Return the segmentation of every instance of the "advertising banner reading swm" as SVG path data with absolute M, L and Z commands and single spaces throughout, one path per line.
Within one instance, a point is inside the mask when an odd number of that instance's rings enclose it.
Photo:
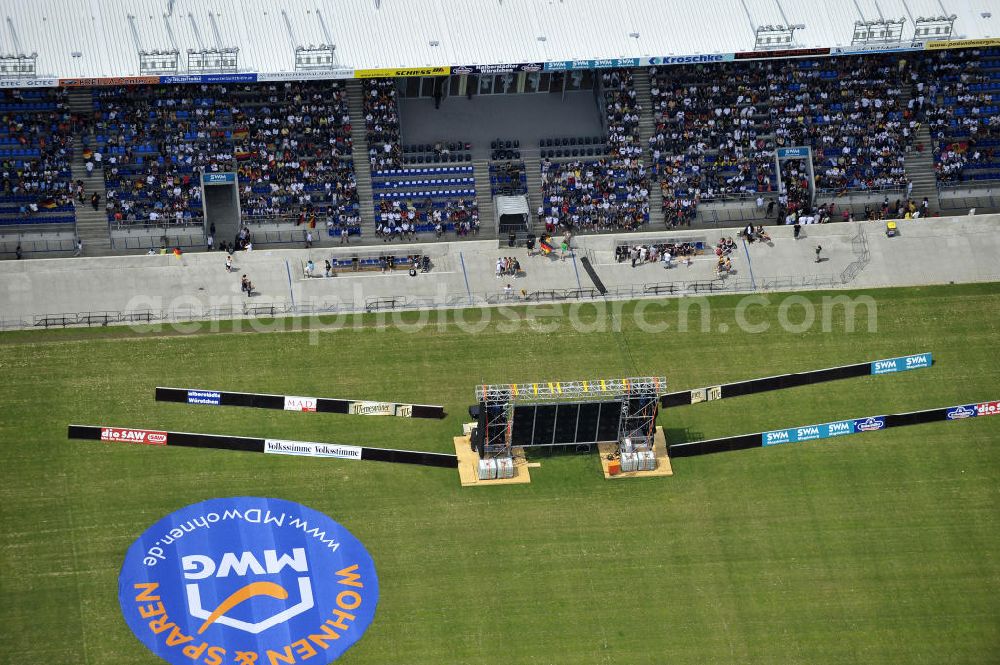
M 240 497 L 208 500 L 171 513 L 148 529 L 128 550 L 119 579 L 119 599 L 124 617 L 134 634 L 157 655 L 173 665 L 258 665 L 307 661 L 319 664 L 333 662 L 362 637 L 375 615 L 379 589 L 374 563 L 362 543 L 332 518 L 300 504 L 274 498 Z
M 932 353 L 922 353 L 913 355 L 875 361 L 871 363 L 871 374 L 877 375 L 900 372 L 915 369 L 926 368 L 932 365 Z

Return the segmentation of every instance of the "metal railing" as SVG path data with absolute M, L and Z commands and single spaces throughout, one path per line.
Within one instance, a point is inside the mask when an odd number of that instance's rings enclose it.
M 939 206 L 942 210 L 968 210 L 972 208 L 990 210 L 1000 209 L 1000 181 L 979 181 L 984 183 L 983 187 L 962 183 L 946 186 L 938 184 Z
M 880 195 L 878 196 L 893 195 L 899 195 L 905 192 L 907 187 L 895 184 L 875 187 L 859 188 L 817 188 L 816 191 L 817 196 L 821 195 L 834 198 L 850 198 L 855 196 Z
M 159 249 L 162 243 L 169 248 L 178 247 L 185 248 L 205 246 L 205 239 L 203 234 L 181 234 L 166 232 L 160 234 L 156 234 L 129 236 L 110 236 L 110 244 L 112 249 L 119 250 Z
M 161 221 L 156 222 L 142 221 L 125 221 L 117 222 L 108 220 L 109 230 L 129 232 L 134 231 L 148 231 L 154 229 L 165 231 L 178 230 L 189 232 L 203 229 L 203 222 L 200 220 L 187 220 L 179 223 L 170 218 L 165 218 Z
M 199 308 L 190 306 L 171 310 L 137 310 L 58 313 L 34 315 L 29 319 L 1 317 L 0 330 L 163 324 L 244 319 L 366 314 L 386 312 L 480 308 L 507 305 L 527 305 L 543 303 L 571 303 L 658 298 L 663 296 L 706 295 L 776 290 L 830 288 L 844 285 L 840 277 L 789 276 L 752 280 L 735 278 L 628 285 L 611 288 L 603 295 L 595 289 L 556 289 L 507 294 L 501 293 L 457 293 L 426 297 L 404 295 L 370 298 L 359 304 L 348 302 L 293 303 L 286 301 L 259 303 L 248 301 L 240 306 L 228 306 Z
M 950 182 L 937 182 L 936 185 L 939 192 L 962 189 L 967 189 L 971 191 L 979 189 L 985 189 L 990 192 L 995 188 L 1000 188 L 1000 178 L 997 179 Z
M 159 249 L 161 242 L 166 242 L 167 247 L 179 247 L 183 249 L 194 248 L 204 248 L 207 242 L 203 233 L 190 234 L 165 233 L 156 235 L 120 236 L 111 236 L 111 247 L 116 250 Z M 301 244 L 304 240 L 304 234 L 302 228 L 292 230 L 279 230 L 271 231 L 257 230 L 253 231 L 253 240 L 255 245 L 264 245 Z
M 75 250 L 75 244 L 73 239 L 69 238 L 43 239 L 10 239 L 3 236 L 0 240 L 0 254 L 14 254 L 19 243 L 24 255 L 29 255 L 33 253 L 46 253 L 71 252 Z

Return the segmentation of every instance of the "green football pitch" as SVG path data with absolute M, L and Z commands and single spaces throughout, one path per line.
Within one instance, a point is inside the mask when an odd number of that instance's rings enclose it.
M 936 423 L 841 438 L 675 460 L 673 478 L 605 482 L 596 454 L 543 457 L 529 485 L 462 489 L 455 470 L 169 447 L 156 448 L 66 440 L 66 424 L 114 425 L 452 452 L 477 383 L 663 374 L 673 390 L 927 351 L 934 352 L 934 367 L 895 375 L 859 378 L 664 410 L 659 418 L 670 443 L 1000 398 L 1000 284 L 858 292 L 877 304 L 877 331 L 860 309 L 851 333 L 839 309 L 827 323 L 796 332 L 779 326 L 781 295 L 751 309 L 749 319 L 770 329 L 755 333 L 740 330 L 736 296 L 713 298 L 708 326 L 699 319 L 681 332 L 677 301 L 642 306 L 644 319 L 673 326 L 657 333 L 639 329 L 632 302 L 614 314 L 582 307 L 583 331 L 553 308 L 496 310 L 483 326 L 471 325 L 482 313 L 466 312 L 466 325 L 439 323 L 418 331 L 411 312 L 405 326 L 378 327 L 373 316 L 320 332 L 205 332 L 90 330 L 0 334 L 0 479 L 0 664 L 138 665 L 159 662 L 127 629 L 117 603 L 117 577 L 127 547 L 151 524 L 182 506 L 217 496 L 271 496 L 307 504 L 343 524 L 364 543 L 377 564 L 381 597 L 373 626 L 339 662 L 354 664 L 417 664 L 929 663 L 997 663 L 1000 652 L 1000 417 Z M 445 404 L 449 416 L 441 422 L 156 403 L 152 395 L 156 385 Z M 801 322 L 804 299 L 819 304 L 824 293 L 800 295 L 789 317 Z

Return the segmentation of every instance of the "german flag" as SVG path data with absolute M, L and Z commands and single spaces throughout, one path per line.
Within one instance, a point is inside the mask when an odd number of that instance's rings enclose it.
M 181 249 L 179 247 L 173 249 L 173 254 L 177 257 L 181 257 L 182 253 Z
M 545 238 L 540 241 L 540 248 L 543 254 L 548 255 L 553 251 L 553 247 L 550 243 L 549 238 Z
M 54 209 L 58 207 L 56 202 L 53 198 L 49 197 L 40 202 L 40 207 L 46 209 Z

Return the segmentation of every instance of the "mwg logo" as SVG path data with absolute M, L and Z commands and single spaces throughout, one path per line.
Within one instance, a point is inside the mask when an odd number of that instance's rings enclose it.
M 138 538 L 127 552 L 119 580 L 119 599 L 127 625 L 149 649 L 173 665 L 207 665 L 309 662 L 330 663 L 360 639 L 374 618 L 378 599 L 378 581 L 373 560 L 359 540 L 345 528 L 322 513 L 293 502 L 256 496 L 211 500 L 183 508 L 161 519 Z
M 242 621 L 225 615 L 228 611 L 257 597 L 265 596 L 281 600 L 289 599 L 289 592 L 281 583 L 256 579 L 236 589 L 210 611 L 203 608 L 201 589 L 197 582 L 185 584 L 189 613 L 205 622 L 198 628 L 198 634 L 203 633 L 214 622 L 253 634 L 255 634 L 284 622 L 312 608 L 314 604 L 308 564 L 304 548 L 294 548 L 291 555 L 278 556 L 275 550 L 263 550 L 263 564 L 252 552 L 244 551 L 238 556 L 233 553 L 225 553 L 218 564 L 209 556 L 197 554 L 181 557 L 186 580 L 201 580 L 212 577 L 225 578 L 232 575 L 243 578 L 251 575 L 255 577 L 278 574 L 287 566 L 299 573 L 307 573 L 296 578 L 299 601 L 293 605 L 264 620 L 256 622 Z

